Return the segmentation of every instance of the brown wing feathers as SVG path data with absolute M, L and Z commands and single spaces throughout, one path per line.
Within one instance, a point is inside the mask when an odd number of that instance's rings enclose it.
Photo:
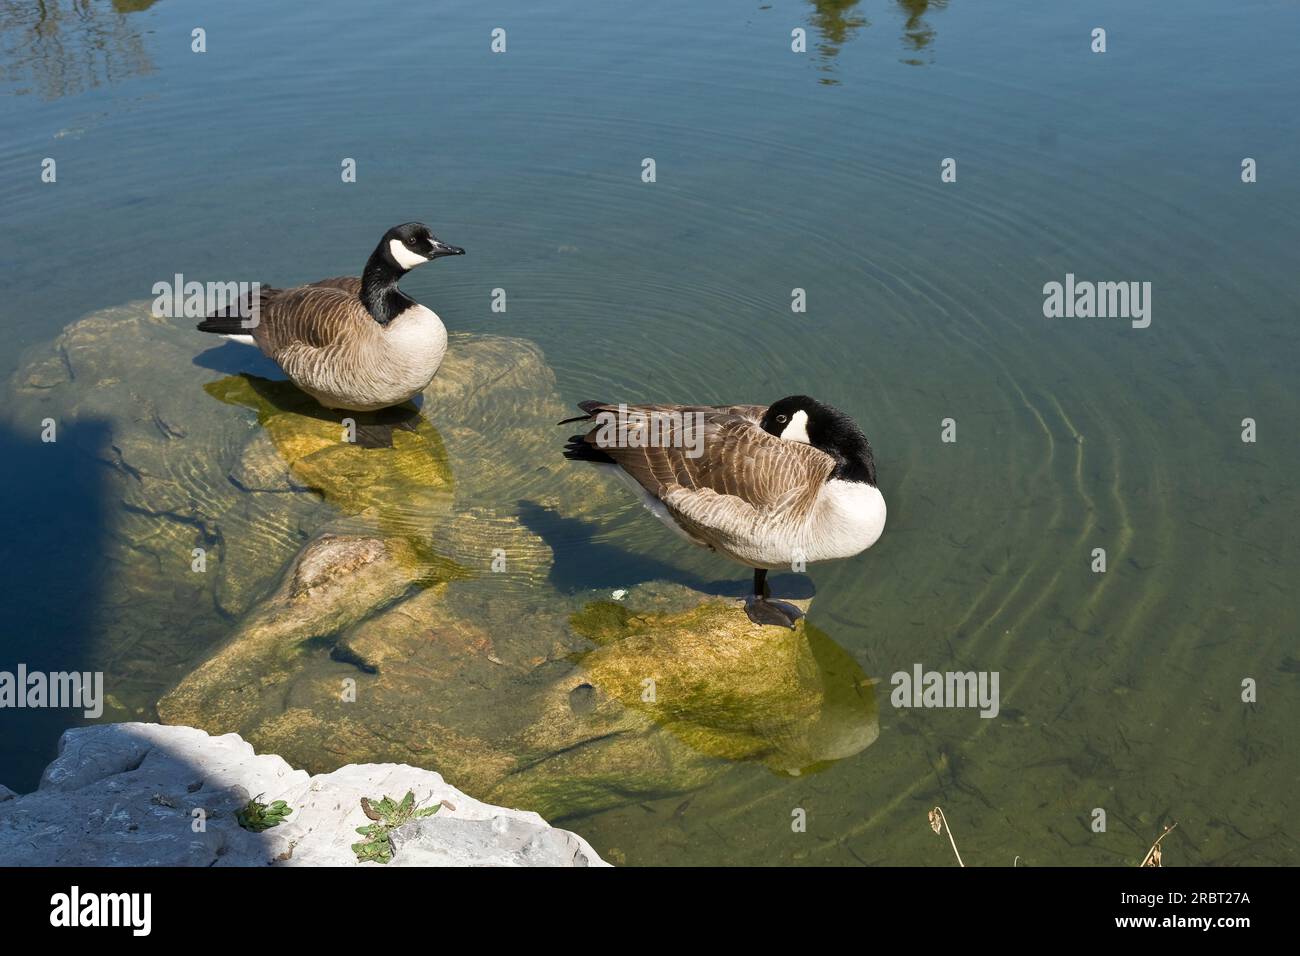
M 209 316 L 197 326 L 200 330 L 222 334 L 251 334 L 263 352 L 273 357 L 289 347 L 324 348 L 335 342 L 348 327 L 360 323 L 363 317 L 358 299 L 362 281 L 359 277 L 339 276 L 288 289 L 281 289 L 265 286 L 260 288 L 255 313 L 251 302 L 241 302 L 238 310 L 233 308 Z M 257 325 L 250 329 L 246 324 L 246 316 L 257 315 Z
M 766 406 L 724 406 L 628 405 L 627 413 L 674 413 L 660 419 L 656 444 L 645 447 L 611 447 L 600 442 L 601 429 L 599 425 L 584 435 L 571 437 L 565 457 L 617 464 L 648 491 L 673 507 L 691 511 L 718 495 L 762 512 L 783 509 L 803 510 L 804 499 L 809 505 L 834 467 L 834 459 L 810 445 L 785 441 L 762 430 L 758 425 Z M 697 435 L 694 444 L 702 452 L 696 457 L 691 457 L 692 435 L 683 432 L 687 416 L 697 413 L 703 417 L 702 443 Z M 591 420 L 603 412 L 619 415 L 619 406 L 586 401 L 579 406 L 588 414 L 577 420 Z M 724 501 L 708 501 L 709 508 L 729 507 Z M 696 502 L 681 492 L 698 493 Z
M 274 356 L 283 349 L 295 346 L 323 348 L 338 340 L 349 328 L 365 323 L 364 310 L 356 296 L 337 288 L 312 285 L 285 290 L 272 297 L 263 307 L 259 324 L 252 335 L 265 353 Z
M 360 277 L 352 276 L 339 276 L 324 279 L 308 284 L 313 287 L 326 288 L 334 288 L 355 295 L 359 296 L 362 288 L 362 281 Z

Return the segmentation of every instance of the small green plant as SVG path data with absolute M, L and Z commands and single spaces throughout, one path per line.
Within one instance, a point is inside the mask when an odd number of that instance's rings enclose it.
M 351 846 L 359 862 L 376 862 L 384 864 L 391 861 L 394 852 L 391 840 L 391 831 L 407 822 L 434 814 L 441 808 L 441 803 L 422 808 L 417 808 L 413 791 L 409 791 L 399 803 L 386 796 L 376 802 L 361 797 L 360 805 L 367 818 L 375 822 L 356 830 L 366 839 Z
M 236 814 L 239 825 L 244 829 L 254 832 L 260 832 L 279 825 L 294 811 L 281 799 L 267 805 L 260 802 L 261 794 L 253 798 Z

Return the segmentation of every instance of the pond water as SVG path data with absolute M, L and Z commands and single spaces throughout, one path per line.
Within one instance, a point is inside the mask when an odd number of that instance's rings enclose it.
M 328 0 L 303 4 L 0 0 L 0 327 L 8 395 L 67 324 L 148 297 L 156 281 L 255 279 L 280 286 L 358 270 L 386 227 L 417 218 L 469 253 L 411 274 L 403 288 L 436 309 L 453 332 L 528 340 L 541 349 L 538 399 L 523 382 L 454 425 L 428 413 L 471 505 L 494 513 L 484 530 L 522 525 L 548 549 L 522 575 L 482 576 L 455 592 L 461 616 L 482 618 L 481 638 L 538 664 L 485 677 L 436 716 L 441 732 L 501 742 L 512 696 L 566 674 L 588 634 L 562 621 L 612 591 L 658 581 L 741 595 L 748 572 L 678 542 L 611 481 L 573 479 L 558 456 L 566 430 L 543 431 L 552 407 L 590 398 L 733 404 L 808 392 L 851 413 L 873 442 L 890 520 L 881 542 L 860 557 L 774 578 L 777 589 L 813 599 L 811 660 L 874 694 L 874 725 L 828 759 L 799 764 L 704 746 L 708 772 L 593 803 L 557 786 L 541 808 L 620 864 L 953 864 L 926 817 L 940 804 L 968 865 L 1134 865 L 1167 824 L 1167 864 L 1295 863 L 1297 844 L 1297 572 L 1300 568 L 1295 222 L 1300 7 L 1278 0 L 1224 4 L 1193 0 L 1159 15 L 1129 3 L 840 2 L 365 4 Z M 186 590 L 137 592 L 112 541 L 142 506 L 111 492 L 111 458 L 122 428 L 170 400 L 254 430 L 253 402 L 210 398 L 220 376 L 269 368 L 197 334 L 170 336 L 151 366 L 148 341 L 73 439 L 46 445 L 24 399 L 12 401 L 3 426 L 0 544 L 9 579 L 0 601 L 0 669 L 101 669 L 116 703 L 102 719 L 158 719 L 157 702 L 246 623 L 250 601 L 203 604 Z M 286 518 L 223 487 L 224 542 L 283 560 L 332 516 L 358 513 L 327 493 Z M 74 711 L 0 711 L 0 782 L 30 790 Z M 914 669 L 999 674 L 1000 710 L 893 707 L 891 676 Z M 1145 317 L 1045 317 L 1044 284 L 1068 280 L 1146 287 Z M 489 440 L 526 420 L 530 455 L 489 482 L 479 473 L 511 444 Z M 322 679 L 350 666 L 322 642 L 295 666 Z M 405 498 L 390 504 L 406 527 L 442 505 Z M 293 755 L 325 768 L 337 753 L 322 749 Z M 262 722 L 295 705 L 289 696 L 263 705 Z

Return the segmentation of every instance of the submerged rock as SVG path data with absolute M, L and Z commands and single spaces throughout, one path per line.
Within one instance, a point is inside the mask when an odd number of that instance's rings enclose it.
M 522 754 L 518 768 L 490 792 L 491 798 L 516 799 L 525 794 L 537 805 L 567 816 L 617 805 L 633 794 L 649 799 L 697 787 L 735 762 L 761 762 L 774 771 L 795 775 L 813 771 L 866 749 L 879 733 L 874 686 L 853 658 L 803 617 L 794 630 L 752 625 L 736 602 L 713 599 L 679 588 L 679 602 L 693 603 L 687 609 L 639 614 L 621 602 L 594 601 L 572 617 L 572 628 L 600 646 L 580 657 L 576 670 L 561 676 L 538 695 L 539 717 L 520 733 L 514 748 Z M 636 591 L 626 600 L 635 608 L 640 597 Z
M 418 415 L 383 434 L 384 415 L 357 416 L 360 443 L 343 442 L 342 413 L 327 412 L 288 385 L 236 370 L 267 371 L 267 362 L 253 350 L 200 335 L 190 321 L 153 318 L 147 301 L 102 310 L 68 326 L 54 341 L 29 350 L 11 380 L 1 414 L 14 435 L 37 443 L 45 420 L 54 420 L 61 448 L 71 447 L 87 472 L 100 476 L 93 503 L 94 554 L 101 595 L 93 611 L 96 648 L 128 709 L 152 705 L 157 686 L 175 682 L 187 664 L 230 636 L 231 622 L 270 596 L 303 546 L 323 532 L 406 538 L 429 563 L 439 560 L 487 571 L 502 539 L 522 545 L 510 558 L 510 576 L 543 577 L 550 553 L 536 536 L 521 537 L 515 515 L 498 510 L 526 496 L 556 502 L 562 481 L 535 463 L 553 457 L 553 423 L 562 415 L 551 372 L 533 343 L 495 336 L 453 335 L 445 362 Z M 494 531 L 478 540 L 463 528 L 471 514 L 477 531 Z
M 396 600 L 412 587 L 439 584 L 432 566 L 406 539 L 362 537 L 324 534 L 305 547 L 275 594 L 248 615 L 226 645 L 157 703 L 159 714 L 165 722 L 227 729 L 244 727 L 251 719 L 264 719 L 275 712 L 274 690 L 290 678 L 308 641 L 327 639 L 379 608 Z M 445 566 L 444 582 L 455 574 L 454 566 Z
M 580 669 L 594 689 L 645 715 L 700 753 L 731 760 L 758 760 L 777 771 L 796 775 L 865 750 L 879 736 L 874 685 L 855 660 L 803 616 L 793 630 L 751 625 L 734 602 L 707 601 L 680 613 L 636 615 L 622 604 L 595 601 L 574 617 L 573 627 L 601 646 L 581 659 Z
M 59 447 L 74 450 L 69 464 L 99 477 L 91 507 L 96 553 L 86 556 L 105 567 L 102 594 L 112 610 L 99 613 L 103 633 L 96 636 L 107 659 L 127 650 L 154 668 L 178 657 L 167 641 L 182 633 L 200 644 L 216 640 L 230 624 L 215 608 L 238 614 L 259 596 L 276 570 L 300 547 L 318 503 L 307 495 L 277 496 L 273 508 L 243 493 L 226 479 L 227 468 L 251 435 L 247 423 L 233 416 L 213 415 L 216 405 L 200 386 L 213 373 L 195 367 L 193 336 L 176 324 L 149 316 L 147 302 L 100 311 L 67 327 L 53 342 L 33 348 L 13 376 L 1 413 L 12 432 L 35 440 L 45 419 L 55 422 Z M 203 549 L 203 570 L 195 570 L 195 549 Z
M 203 386 L 218 401 L 254 410 L 265 437 L 247 447 L 231 477 L 245 487 L 266 490 L 312 489 L 345 516 L 373 512 L 380 530 L 396 534 L 430 533 L 424 520 L 450 509 L 452 498 L 452 470 L 439 432 L 412 406 L 375 413 L 328 411 L 288 381 L 272 381 L 249 375 L 235 375 Z M 403 523 L 404 518 L 418 517 L 423 520 Z
M 286 653 L 286 636 L 306 633 L 283 624 L 293 616 L 267 607 L 253 614 L 251 628 L 158 704 L 164 720 L 197 724 L 213 732 L 231 731 L 315 770 L 359 761 L 400 760 L 438 769 L 493 801 L 524 804 L 567 817 L 695 789 L 740 763 L 758 762 L 787 775 L 810 772 L 869 747 L 879 733 L 873 684 L 850 656 L 804 618 L 794 631 L 752 625 L 737 604 L 676 587 L 658 589 L 674 593 L 677 609 L 638 613 L 621 603 L 594 602 L 573 615 L 541 607 L 518 633 L 486 626 L 474 616 L 482 604 L 458 602 L 455 582 L 421 590 L 341 632 L 312 662 Z M 528 647 L 562 649 L 560 656 L 528 657 Z M 628 600 L 634 610 L 641 603 L 639 588 Z
M 237 735 L 213 737 L 192 728 L 128 723 L 69 730 L 61 738 L 59 757 L 47 768 L 37 792 L 0 801 L 0 866 L 226 866 L 383 865 L 358 862 L 351 845 L 358 842 L 357 828 L 370 823 L 360 801 L 414 793 L 420 806 L 440 805 L 436 814 L 395 828 L 390 840 L 396 852 L 390 865 L 521 865 L 566 866 L 606 865 L 581 836 L 551 827 L 538 814 L 481 803 L 446 783 L 438 773 L 402 765 L 353 765 L 314 778 L 273 755 L 259 755 Z M 283 799 L 292 811 L 283 823 L 257 833 L 240 826 L 237 814 L 253 797 L 266 805 Z
M 241 737 L 314 773 L 360 763 L 414 764 L 446 773 L 473 792 L 570 816 L 696 788 L 742 763 L 759 763 L 778 773 L 805 773 L 865 749 L 878 734 L 873 689 L 854 661 L 805 618 L 794 631 L 752 625 L 736 602 L 673 585 L 630 588 L 620 599 L 579 606 L 549 580 L 555 555 L 536 529 L 599 508 L 615 494 L 593 469 L 566 467 L 555 423 L 567 414 L 539 349 L 514 338 L 456 335 L 419 408 L 365 415 L 325 411 L 290 385 L 234 370 L 251 351 L 229 344 L 193 357 L 208 341 L 186 325 L 151 319 L 143 305 L 104 311 L 70 326 L 53 344 L 36 350 L 13 379 L 7 414 L 29 432 L 45 416 L 58 420 L 61 441 L 81 442 L 91 421 L 107 425 L 108 440 L 79 449 L 88 463 L 103 467 L 108 497 L 104 592 L 118 602 L 101 620 L 103 657 L 113 663 L 129 648 L 142 684 L 173 686 L 155 705 L 163 721 Z M 105 678 L 128 713 L 156 699 L 130 698 L 112 664 Z M 515 852 L 568 852 L 515 829 Z M 207 571 L 192 569 L 195 547 L 207 551 Z M 474 841 L 474 828 L 460 829 L 452 841 Z

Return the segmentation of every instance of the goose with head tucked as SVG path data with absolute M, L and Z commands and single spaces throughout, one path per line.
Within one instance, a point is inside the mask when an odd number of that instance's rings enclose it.
M 871 547 L 883 533 L 887 511 L 877 480 L 873 448 L 850 416 L 809 396 L 794 395 L 768 405 L 705 406 L 657 404 L 618 405 L 589 401 L 578 405 L 587 414 L 561 422 L 592 422 L 590 431 L 569 438 L 565 458 L 602 465 L 631 485 L 654 515 L 687 540 L 754 568 L 753 593 L 745 608 L 754 623 L 793 627 L 802 612 L 789 603 L 772 600 L 766 578 L 769 569 L 853 556 Z
M 447 347 L 447 332 L 437 314 L 400 291 L 397 283 L 408 271 L 440 257 L 464 255 L 464 249 L 442 242 L 422 223 L 411 221 L 388 230 L 370 256 L 360 277 L 335 277 L 287 289 L 261 287 L 254 296 L 223 312 L 207 316 L 196 328 L 257 347 L 280 366 L 294 384 L 328 408 L 356 411 L 372 411 L 406 402 L 427 387 L 440 366 Z

